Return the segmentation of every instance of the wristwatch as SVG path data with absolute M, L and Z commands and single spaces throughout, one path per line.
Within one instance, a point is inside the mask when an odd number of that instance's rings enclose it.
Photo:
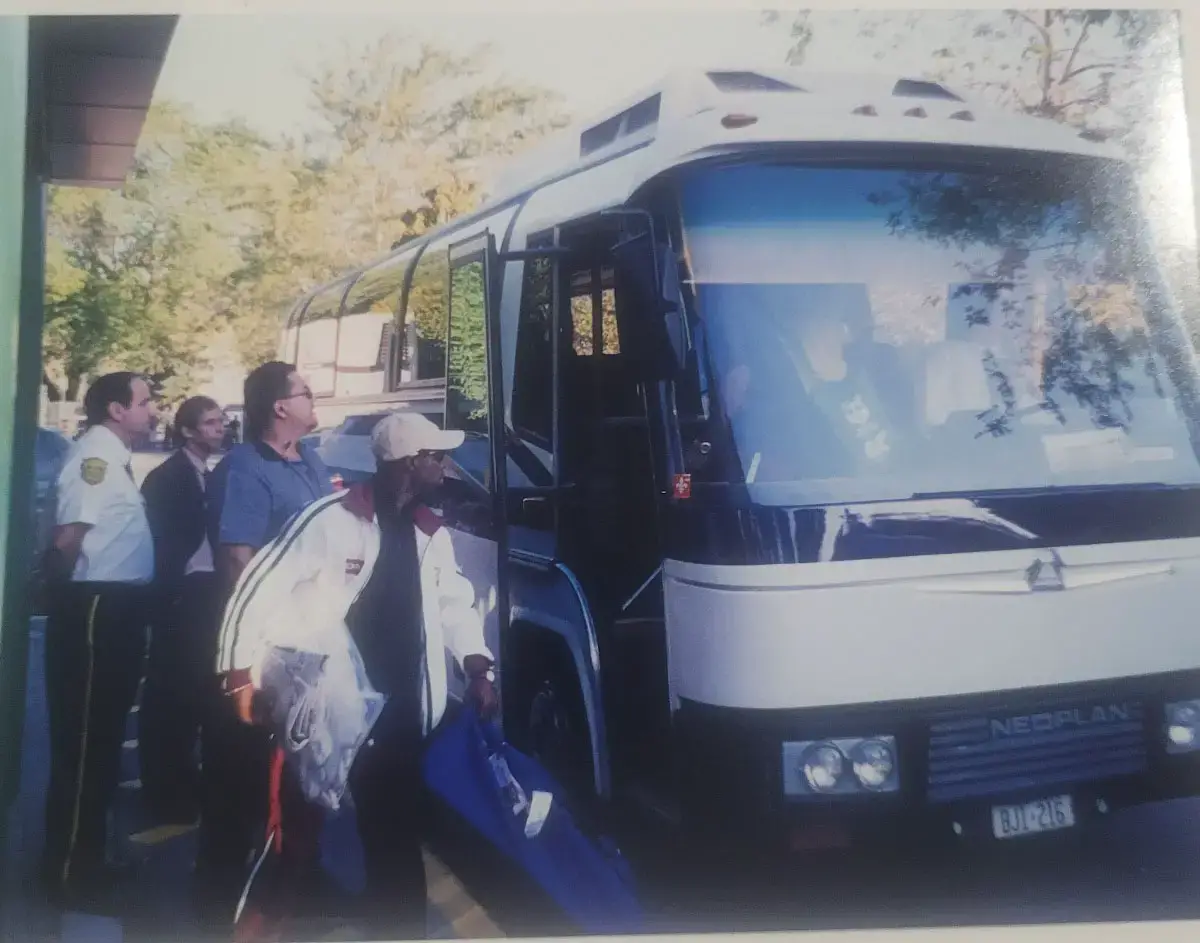
M 472 675 L 472 680 L 480 679 L 484 679 L 491 683 L 495 684 L 495 672 L 493 668 L 489 667 L 486 671 Z

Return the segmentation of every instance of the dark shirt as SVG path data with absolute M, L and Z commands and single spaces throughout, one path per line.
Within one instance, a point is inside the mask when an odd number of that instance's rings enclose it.
M 314 500 L 332 493 L 330 472 L 314 450 L 303 444 L 299 445 L 300 461 L 286 459 L 268 445 L 256 442 L 240 444 L 231 449 L 214 471 L 209 482 L 207 510 L 209 535 L 214 551 L 221 545 L 247 545 L 257 551 L 277 536 L 291 518 Z
M 374 688 L 390 697 L 396 713 L 419 730 L 425 645 L 421 606 L 419 563 L 413 519 L 409 511 L 388 511 L 377 507 L 380 530 L 380 551 L 371 576 L 347 616 L 347 623 L 362 658 L 368 679 Z

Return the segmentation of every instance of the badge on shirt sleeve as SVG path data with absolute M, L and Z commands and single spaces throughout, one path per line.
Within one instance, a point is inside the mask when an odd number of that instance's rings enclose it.
M 347 559 L 345 572 L 347 576 L 357 576 L 362 572 L 364 565 L 364 560 L 360 559 Z
M 83 481 L 88 485 L 95 486 L 103 482 L 106 475 L 107 467 L 107 462 L 99 458 L 85 458 L 81 464 L 81 473 Z

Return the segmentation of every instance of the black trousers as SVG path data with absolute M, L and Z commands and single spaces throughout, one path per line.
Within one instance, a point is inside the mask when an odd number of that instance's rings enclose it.
M 199 769 L 196 762 L 202 712 L 215 661 L 219 602 L 213 573 L 195 573 L 185 577 L 179 592 L 172 598 L 159 600 L 152 620 L 146 676 L 139 715 L 139 755 L 143 796 L 151 808 L 162 811 L 193 810 L 199 802 Z
M 266 819 L 271 748 L 269 736 L 263 729 L 246 725 L 237 717 L 232 700 L 221 691 L 219 678 L 210 672 L 205 686 L 202 706 L 200 799 L 201 811 L 195 873 L 198 910 L 205 920 L 217 926 L 229 927 L 248 871 L 250 859 L 262 842 L 261 828 Z
M 45 670 L 50 742 L 50 779 L 46 802 L 46 839 L 41 874 L 53 892 L 82 887 L 103 872 L 106 858 L 107 816 L 117 787 L 128 713 L 135 700 L 146 654 L 147 589 L 126 584 L 68 583 L 55 586 L 46 627 Z
M 413 707 L 395 699 L 388 703 L 350 769 L 349 787 L 356 811 L 357 826 L 364 854 L 366 886 L 361 912 L 373 939 L 421 939 L 427 937 L 426 918 L 427 888 L 422 849 L 429 812 L 429 798 L 420 769 L 425 745 Z
M 256 854 L 263 847 L 269 810 L 270 772 L 273 749 L 271 738 L 264 728 L 247 725 L 238 719 L 232 699 L 221 691 L 218 677 L 211 676 L 207 685 L 201 729 L 201 813 L 196 860 L 194 898 L 199 915 L 210 930 L 228 929 Z M 323 808 L 307 803 L 295 778 L 285 769 L 280 794 L 284 834 L 280 867 L 284 889 L 276 906 L 283 915 L 300 908 L 313 893 L 313 885 L 319 883 L 319 838 L 324 819 Z

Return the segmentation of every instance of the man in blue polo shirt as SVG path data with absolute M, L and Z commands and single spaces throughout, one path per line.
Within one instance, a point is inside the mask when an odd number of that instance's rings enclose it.
M 207 494 L 208 522 L 222 604 L 255 554 L 271 541 L 297 512 L 332 490 L 331 475 L 317 454 L 299 441 L 317 426 L 311 389 L 291 364 L 270 361 L 251 372 L 244 383 L 245 443 L 234 446 L 214 471 Z M 246 861 L 261 839 L 258 830 L 266 818 L 271 745 L 259 728 L 249 725 L 249 691 L 228 691 L 223 679 L 216 675 L 202 735 L 203 800 L 196 873 L 201 910 L 219 925 L 230 923 L 246 874 Z M 319 866 L 317 856 L 318 808 L 308 805 L 298 793 L 286 788 L 283 796 L 292 826 L 285 854 L 299 881 L 316 876 Z

